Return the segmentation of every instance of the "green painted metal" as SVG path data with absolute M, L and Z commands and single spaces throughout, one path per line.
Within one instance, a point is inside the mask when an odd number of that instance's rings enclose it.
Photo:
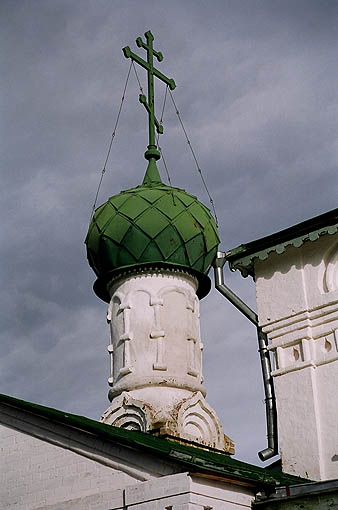
M 148 31 L 144 34 L 146 39 L 146 43 L 143 42 L 141 37 L 136 38 L 136 42 L 137 46 L 146 50 L 147 52 L 147 61 L 144 60 L 130 50 L 129 46 L 124 47 L 122 50 L 126 58 L 130 58 L 142 67 L 147 70 L 148 80 L 148 102 L 145 95 L 141 94 L 140 93 L 139 100 L 145 107 L 148 113 L 149 125 L 149 142 L 148 149 L 145 154 L 145 158 L 148 160 L 154 159 L 154 162 L 160 158 L 160 154 L 155 143 L 155 126 L 158 133 L 163 133 L 163 126 L 158 121 L 155 115 L 154 96 L 154 76 L 155 76 L 166 84 L 172 91 L 176 86 L 174 80 L 167 77 L 154 67 L 153 57 L 155 56 L 160 63 L 163 59 L 162 53 L 154 50 L 153 45 L 154 36 L 152 35 L 151 31 Z
M 98 278 L 95 290 L 102 299 L 110 300 L 105 290 L 107 281 L 118 271 L 141 268 L 145 266 L 174 268 L 184 270 L 196 275 L 199 281 L 198 293 L 201 298 L 208 293 L 210 286 L 207 275 L 215 258 L 219 241 L 217 227 L 209 209 L 199 202 L 197 198 L 181 189 L 168 186 L 161 182 L 156 165 L 152 165 L 150 160 L 142 185 L 122 192 L 112 197 L 96 210 L 90 225 L 86 240 L 88 261 Z
M 324 235 L 330 235 L 335 234 L 338 230 L 338 208 L 304 221 L 275 233 L 239 246 L 227 252 L 226 258 L 232 271 L 239 269 L 243 276 L 254 275 L 254 261 L 257 259 L 262 260 L 266 260 L 271 253 L 281 254 L 290 246 L 297 248 L 302 246 L 304 242 L 315 241 Z
M 176 87 L 174 80 L 166 77 L 154 67 L 153 61 L 154 55 L 159 62 L 163 60 L 162 54 L 153 49 L 153 36 L 150 31 L 145 33 L 146 43 L 139 37 L 136 41 L 137 46 L 147 50 L 147 62 L 131 51 L 129 47 L 123 48 L 125 57 L 130 58 L 148 71 L 148 101 L 142 93 L 139 100 L 145 106 L 149 116 L 149 144 L 145 156 L 148 161 L 148 166 L 142 185 L 122 192 L 117 195 L 110 197 L 108 201 L 96 210 L 93 216 L 86 239 L 88 261 L 98 278 L 94 285 L 94 290 L 99 297 L 106 301 L 110 299 L 107 290 L 107 283 L 115 276 L 126 270 L 141 270 L 147 267 L 173 269 L 188 271 L 197 277 L 199 283 L 197 294 L 201 299 L 210 291 L 210 280 L 207 275 L 215 258 L 219 241 L 216 223 L 208 208 L 199 202 L 197 198 L 180 189 L 165 185 L 161 180 L 156 163 L 160 156 L 155 143 L 155 127 L 160 134 L 161 126 L 155 117 L 154 100 L 154 76 L 160 79 L 172 90 Z
M 0 405 L 7 405 L 40 417 L 53 423 L 60 423 L 67 426 L 72 430 L 77 429 L 84 433 L 101 438 L 103 446 L 110 443 L 123 445 L 148 454 L 177 463 L 178 469 L 208 473 L 248 482 L 251 481 L 254 486 L 271 489 L 277 485 L 292 485 L 304 483 L 304 479 L 290 475 L 271 471 L 267 469 L 236 460 L 227 454 L 222 454 L 200 448 L 182 444 L 172 440 L 159 437 L 147 433 L 120 428 L 104 424 L 88 418 L 18 399 L 4 394 L 0 394 Z

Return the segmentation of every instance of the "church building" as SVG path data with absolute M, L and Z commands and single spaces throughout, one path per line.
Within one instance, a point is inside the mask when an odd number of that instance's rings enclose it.
M 225 252 L 220 251 L 217 225 L 210 210 L 190 193 L 163 183 L 157 167 L 160 155 L 156 135 L 164 130 L 155 115 L 153 81 L 159 78 L 172 91 L 176 84 L 154 66 L 154 56 L 160 63 L 164 57 L 153 48 L 153 35 L 146 31 L 145 42 L 139 37 L 136 41 L 138 47 L 147 50 L 147 61 L 125 47 L 124 56 L 145 68 L 148 75 L 148 97 L 139 95 L 149 117 L 149 142 L 145 155 L 147 167 L 141 184 L 111 197 L 93 213 L 86 240 L 88 262 L 96 275 L 94 291 L 107 305 L 110 367 L 109 382 L 109 406 L 97 421 L 0 394 L 0 508 L 11 510 L 206 510 L 303 508 L 329 508 L 338 505 L 338 414 L 335 400 L 338 381 L 338 209 Z M 263 468 L 233 459 L 236 444 L 226 435 L 217 413 L 207 401 L 203 377 L 199 303 L 211 290 L 211 281 L 208 274 L 214 267 L 216 288 L 256 325 L 265 391 L 268 445 L 259 455 L 271 464 Z M 231 270 L 253 278 L 256 286 L 257 315 L 223 284 L 223 267 L 226 263 Z

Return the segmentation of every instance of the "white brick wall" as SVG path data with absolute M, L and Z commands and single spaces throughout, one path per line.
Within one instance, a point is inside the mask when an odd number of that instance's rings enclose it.
M 102 493 L 109 491 L 109 507 L 114 498 L 113 491 L 138 482 L 134 478 L 122 472 L 102 465 L 70 451 L 53 445 L 3 426 L 0 426 L 0 509 L 31 510 L 57 504 L 56 508 L 63 508 L 59 503 L 91 495 L 99 495 L 96 500 L 104 499 Z M 96 505 L 94 496 L 90 508 L 103 508 Z M 118 502 L 122 501 L 122 494 L 119 490 L 120 496 L 116 494 Z M 77 507 L 82 510 L 83 506 Z
M 209 506 L 214 510 L 244 510 L 250 508 L 254 493 L 247 488 L 199 477 L 191 476 L 187 473 L 180 473 L 168 475 L 142 482 L 123 472 L 103 465 L 73 452 L 0 425 L 0 510 L 124 510 L 164 510 L 168 507 L 174 510 L 203 510 Z M 127 462 L 127 452 L 121 449 L 121 462 Z

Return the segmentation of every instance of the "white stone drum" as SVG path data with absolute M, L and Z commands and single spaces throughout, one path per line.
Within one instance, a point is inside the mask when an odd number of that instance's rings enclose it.
M 127 274 L 111 281 L 108 287 L 111 298 L 108 308 L 107 318 L 110 328 L 110 343 L 108 349 L 111 361 L 110 387 L 109 396 L 111 405 L 101 418 L 103 422 L 122 427 L 144 431 L 156 430 L 160 432 L 203 444 L 219 449 L 233 448 L 233 443 L 228 439 L 226 447 L 221 423 L 213 410 L 205 400 L 202 371 L 202 345 L 200 337 L 199 302 L 196 292 L 198 282 L 191 275 L 182 271 L 166 270 L 161 269 Z

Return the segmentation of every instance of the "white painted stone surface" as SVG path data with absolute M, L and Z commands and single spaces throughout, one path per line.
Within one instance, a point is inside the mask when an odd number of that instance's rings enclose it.
M 240 485 L 230 485 L 229 483 L 201 478 L 192 475 L 190 488 L 191 494 L 190 499 L 191 509 L 195 510 L 211 506 L 213 510 L 220 510 L 243 509 L 250 508 L 254 497 L 254 492 L 253 490 Z
M 171 505 L 173 510 L 199 510 L 210 507 L 214 510 L 243 509 L 250 508 L 254 495 L 253 490 L 240 486 L 181 473 L 164 476 L 142 482 L 115 469 L 103 465 L 82 456 L 6 427 L 0 426 L 1 455 L 0 470 L 0 508 L 8 510 L 123 510 L 163 510 Z M 121 451 L 121 456 L 125 456 L 125 452 Z
M 253 499 L 253 491 L 241 486 L 231 485 L 227 483 L 200 478 L 192 476 L 187 473 L 176 474 L 159 479 L 145 482 L 139 485 L 127 487 L 125 491 L 125 498 L 126 506 L 131 510 L 164 510 L 171 506 L 173 510 L 226 510 L 251 508 L 251 503 Z M 115 508 L 112 510 L 119 510 L 121 509 Z
M 181 271 L 172 271 L 160 269 L 141 273 L 133 273 L 112 281 L 109 287 L 111 298 L 108 308 L 107 317 L 110 328 L 110 343 L 108 347 L 111 363 L 111 371 L 109 381 L 111 388 L 109 394 L 111 405 L 101 418 L 103 422 L 117 426 L 144 431 L 156 430 L 220 449 L 230 450 L 234 446 L 229 437 L 225 439 L 221 423 L 215 412 L 205 400 L 205 389 L 203 385 L 202 364 L 202 353 L 203 347 L 200 337 L 199 301 L 196 294 L 197 282 L 193 277 Z
M 137 480 L 123 472 L 106 467 L 99 463 L 72 452 L 0 425 L 0 443 L 1 447 L 0 470 L 0 509 L 30 510 L 47 507 L 53 505 L 61 510 L 63 504 L 67 504 L 72 500 L 71 508 L 84 510 L 83 501 L 88 498 L 92 503 L 101 501 L 105 503 L 107 499 L 105 495 L 109 490 L 109 506 L 93 506 L 89 508 L 110 508 L 113 501 L 118 505 L 122 506 L 122 495 L 114 492 L 122 487 L 136 484 Z
M 273 253 L 264 261 L 256 260 L 255 267 L 256 293 L 259 321 L 271 342 L 270 348 L 274 357 L 274 375 L 278 414 L 279 439 L 283 470 L 290 473 L 316 480 L 338 478 L 338 408 L 336 404 L 338 383 L 338 244 L 337 235 L 326 235 L 313 242 L 307 242 L 299 248 L 290 247 L 282 254 Z
M 152 385 L 173 387 L 185 390 L 191 393 L 199 391 L 205 395 L 205 390 L 202 384 L 201 349 L 199 318 L 199 301 L 196 295 L 197 282 L 190 276 L 181 272 L 173 272 L 161 270 L 157 272 L 133 274 L 113 281 L 110 287 L 111 300 L 108 309 L 107 317 L 110 324 L 113 366 L 110 383 L 112 387 L 110 394 L 112 398 L 124 391 L 134 390 Z

